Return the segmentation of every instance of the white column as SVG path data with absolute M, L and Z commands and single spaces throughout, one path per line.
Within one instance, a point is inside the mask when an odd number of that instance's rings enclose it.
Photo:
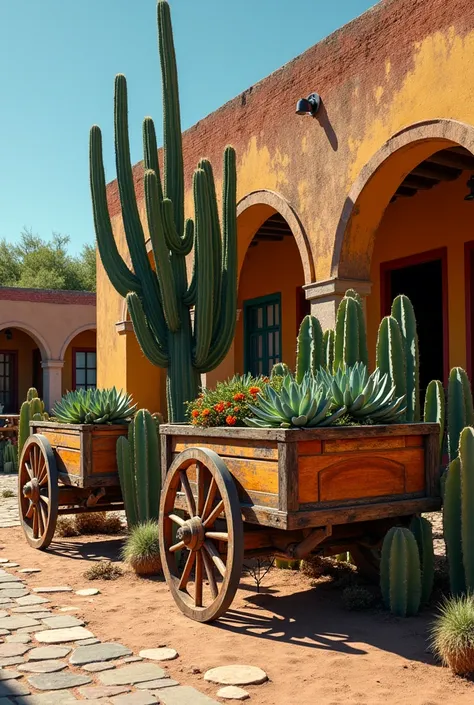
M 343 279 L 339 278 L 332 278 L 332 279 L 311 283 L 304 286 L 306 299 L 311 301 L 311 314 L 318 318 L 324 330 L 335 327 L 337 308 L 347 289 L 354 289 L 361 296 L 364 307 L 364 313 L 366 313 L 365 299 L 370 294 L 372 285 L 370 281 L 364 280 Z
M 45 408 L 50 413 L 53 406 L 62 396 L 62 370 L 64 366 L 64 361 L 48 359 L 41 362 L 43 370 L 43 392 Z

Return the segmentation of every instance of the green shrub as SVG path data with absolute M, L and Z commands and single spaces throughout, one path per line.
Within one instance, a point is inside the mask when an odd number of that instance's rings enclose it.
M 56 403 L 53 409 L 55 420 L 61 423 L 78 424 L 102 424 L 109 423 L 113 424 L 124 423 L 131 418 L 136 409 L 130 395 L 113 387 L 109 389 L 90 389 L 86 391 L 81 389 L 69 392 Z
M 158 524 L 154 521 L 148 521 L 132 528 L 125 544 L 122 555 L 124 560 L 134 569 L 136 573 L 144 575 L 150 575 L 160 573 L 161 567 L 158 533 Z
M 462 595 L 464 596 L 447 598 L 440 608 L 440 613 L 432 629 L 432 646 L 434 652 L 444 664 L 450 667 L 456 675 L 468 675 L 474 673 L 474 598 L 470 595 Z

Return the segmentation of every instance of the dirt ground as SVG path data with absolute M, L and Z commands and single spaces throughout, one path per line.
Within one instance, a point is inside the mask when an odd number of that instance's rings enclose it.
M 88 581 L 82 575 L 92 562 L 105 558 L 118 559 L 123 538 L 90 536 L 55 540 L 46 554 L 28 547 L 20 528 L 0 529 L 1 555 L 26 567 L 39 567 L 42 572 L 26 578 L 31 586 L 69 585 L 76 589 L 93 586 L 102 590 L 95 598 L 84 598 L 71 594 L 52 595 L 52 603 L 61 606 L 74 605 L 96 635 L 103 640 L 118 640 L 135 650 L 169 644 L 178 651 L 181 658 L 166 664 L 171 676 L 215 697 L 217 687 L 203 682 L 203 673 L 211 667 L 238 662 L 260 666 L 267 672 L 270 680 L 267 684 L 248 688 L 254 705 L 295 705 L 301 703 L 314 703 L 318 705 L 465 705 L 474 703 L 474 683 L 452 676 L 448 670 L 435 664 L 426 641 L 432 613 L 425 612 L 414 618 L 398 619 L 379 609 L 358 612 L 346 611 L 342 605 L 341 591 L 328 584 L 318 584 L 299 572 L 273 569 L 265 578 L 259 595 L 252 577 L 244 577 L 231 609 L 223 619 L 213 625 L 202 625 L 185 618 L 177 609 L 163 581 L 159 579 L 140 579 L 129 573 L 115 581 Z

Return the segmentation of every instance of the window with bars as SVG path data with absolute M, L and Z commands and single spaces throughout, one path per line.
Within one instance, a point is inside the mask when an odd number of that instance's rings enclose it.
M 281 360 L 281 294 L 277 293 L 268 296 L 250 300 L 244 302 L 244 334 L 245 356 L 245 370 L 254 375 L 269 375 L 274 364 Z
M 76 349 L 74 352 L 74 380 L 74 389 L 94 389 L 96 386 L 96 350 L 80 350 Z
M 0 403 L 3 407 L 3 413 L 12 413 L 17 411 L 16 406 L 16 352 L 0 352 Z

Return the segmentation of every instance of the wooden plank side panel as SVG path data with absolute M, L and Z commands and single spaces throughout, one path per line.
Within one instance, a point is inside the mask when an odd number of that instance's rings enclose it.
M 116 455 L 116 444 L 119 437 L 127 434 L 127 429 L 122 427 L 122 432 L 118 432 L 115 428 L 113 433 L 97 432 L 93 432 L 91 438 L 91 454 L 92 460 L 91 467 L 87 469 L 87 474 L 94 476 L 99 475 L 118 474 Z
M 79 450 L 81 446 L 81 441 L 80 432 L 76 431 L 51 431 L 46 429 L 41 432 L 49 441 L 53 449 L 57 446 Z
M 387 450 L 332 454 L 299 457 L 299 488 L 298 499 L 301 504 L 328 501 L 343 500 L 421 492 L 425 489 L 425 464 L 423 448 L 407 448 Z
M 276 442 L 268 441 L 260 441 L 240 439 L 233 439 L 231 443 L 224 437 L 205 441 L 201 436 L 192 436 L 183 438 L 176 437 L 172 437 L 172 452 L 177 453 L 182 452 L 189 448 L 198 447 L 211 449 L 219 455 L 223 457 L 233 457 L 253 459 L 274 460 L 278 460 L 278 451 Z
M 278 466 L 277 462 L 271 462 L 238 458 L 222 457 L 229 471 L 232 475 L 237 483 L 243 488 L 250 491 L 261 492 L 278 495 Z M 190 481 L 194 481 L 195 477 L 195 469 L 191 466 L 187 472 Z M 179 454 L 174 453 L 172 460 Z
M 58 472 L 62 473 L 66 473 L 77 478 L 81 478 L 81 452 L 77 449 L 69 449 L 61 447 L 57 447 L 55 450 L 55 456 Z

